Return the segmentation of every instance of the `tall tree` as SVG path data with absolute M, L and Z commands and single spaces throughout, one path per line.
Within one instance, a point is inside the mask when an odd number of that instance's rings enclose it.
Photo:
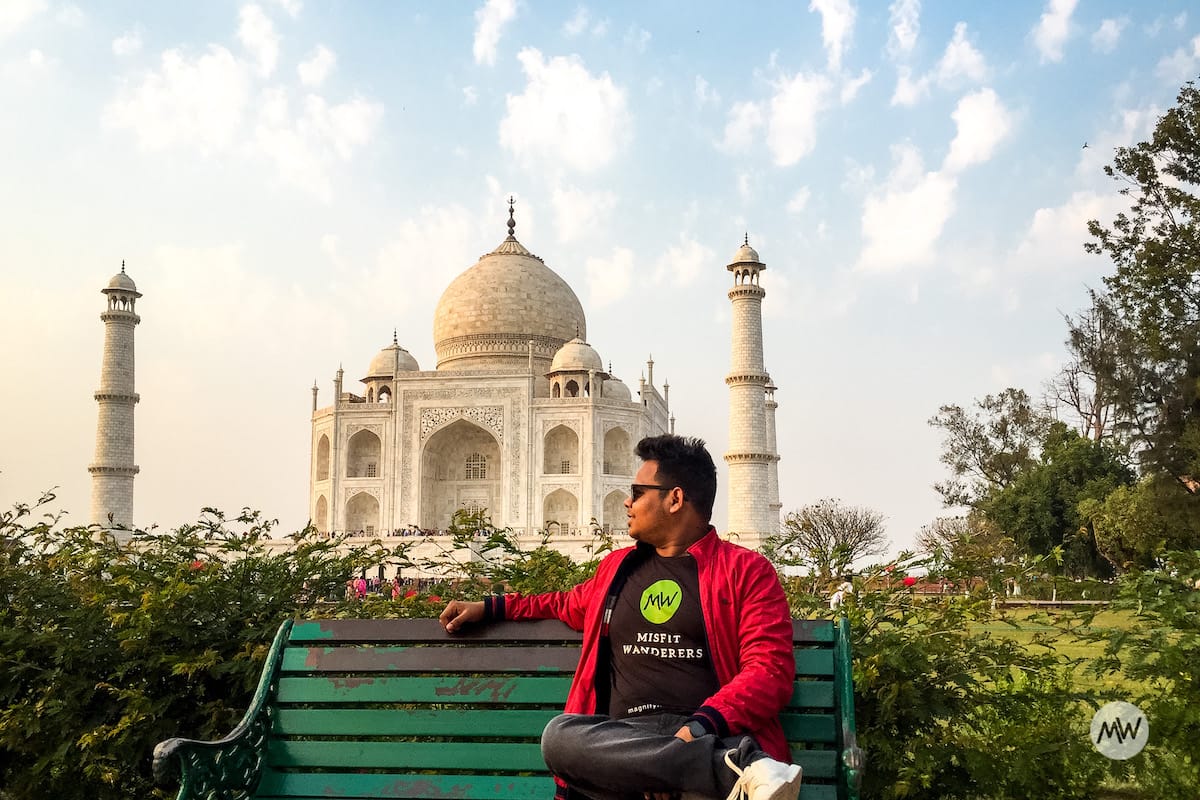
M 1146 474 L 1168 476 L 1178 492 L 1200 500 L 1200 330 L 1200 180 L 1200 92 L 1191 81 L 1180 90 L 1176 104 L 1157 123 L 1150 141 L 1117 150 L 1112 164 L 1104 172 L 1122 185 L 1120 193 L 1131 200 L 1129 211 L 1120 213 L 1107 228 L 1094 219 L 1088 225 L 1094 240 L 1086 245 L 1088 251 L 1109 256 L 1117 269 L 1105 281 L 1123 326 L 1110 376 L 1121 416 Z
M 883 514 L 868 508 L 843 505 L 838 499 L 824 499 L 787 514 L 780 533 L 770 536 L 764 546 L 765 553 L 775 564 L 809 567 L 819 580 L 827 580 L 846 571 L 853 562 L 863 557 L 883 554 L 888 547 Z
M 1120 318 L 1104 293 L 1089 290 L 1090 306 L 1075 316 L 1063 315 L 1068 328 L 1068 361 L 1046 387 L 1045 397 L 1048 413 L 1057 420 L 1067 416 L 1081 434 L 1096 442 L 1114 438 L 1116 404 L 1111 377 L 1114 372 L 1117 342 L 1120 331 Z
M 1033 404 L 1025 390 L 1009 388 L 999 394 L 975 401 L 975 412 L 969 412 L 957 405 L 944 405 L 928 423 L 944 432 L 941 460 L 951 469 L 952 479 L 935 485 L 946 506 L 975 506 L 994 491 L 1008 486 L 1021 472 L 1035 462 L 1038 446 L 1050 422 Z

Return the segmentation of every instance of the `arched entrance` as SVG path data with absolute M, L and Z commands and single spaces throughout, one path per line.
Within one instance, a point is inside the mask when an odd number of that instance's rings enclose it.
M 449 527 L 454 513 L 460 509 L 487 509 L 494 522 L 501 523 L 503 472 L 500 445 L 492 434 L 474 423 L 461 419 L 436 432 L 425 444 L 421 458 L 420 526 L 425 529 L 444 530 Z

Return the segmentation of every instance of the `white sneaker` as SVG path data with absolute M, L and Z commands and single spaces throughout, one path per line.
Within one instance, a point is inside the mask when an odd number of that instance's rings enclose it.
M 800 765 L 788 764 L 769 758 L 762 758 L 753 762 L 743 769 L 738 767 L 731 757 L 737 750 L 730 750 L 725 753 L 725 762 L 739 777 L 726 800 L 797 800 L 801 785 L 802 771 Z

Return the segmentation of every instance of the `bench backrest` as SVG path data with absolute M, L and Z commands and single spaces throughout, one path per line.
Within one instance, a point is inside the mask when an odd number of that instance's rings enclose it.
M 436 620 L 337 620 L 285 623 L 272 651 L 273 671 L 268 703 L 271 718 L 266 761 L 256 796 L 275 798 L 455 798 L 459 800 L 551 800 L 555 791 L 540 754 L 539 737 L 546 722 L 561 711 L 578 657 L 580 635 L 557 621 L 496 623 L 448 636 Z M 848 796 L 840 762 L 847 734 L 853 743 L 853 711 L 845 706 L 849 691 L 848 658 L 834 657 L 838 631 L 830 621 L 795 621 L 796 689 L 782 720 L 796 760 L 804 769 L 802 800 L 844 800 Z

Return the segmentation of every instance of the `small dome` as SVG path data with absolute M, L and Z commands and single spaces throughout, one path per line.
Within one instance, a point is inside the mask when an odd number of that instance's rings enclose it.
M 602 374 L 604 370 L 602 361 L 598 353 L 589 345 L 577 336 L 564 344 L 555 354 L 551 366 L 551 372 L 568 371 L 577 371 L 584 372 L 592 370 Z
M 412 371 L 419 371 L 419 366 L 415 359 L 408 351 L 401 347 L 394 341 L 392 345 L 384 348 L 371 360 L 365 380 L 376 378 L 387 378 L 394 377 L 393 370 L 398 366 L 399 371 L 403 372 Z
M 746 263 L 761 263 L 759 255 L 756 250 L 749 245 L 747 241 L 736 251 L 731 261 L 731 264 Z
M 124 272 L 124 264 L 121 271 L 114 276 L 107 285 L 106 290 L 113 290 L 133 293 L 137 293 L 136 283 Z
M 632 402 L 632 395 L 630 390 L 623 382 L 616 378 L 609 378 L 603 382 L 602 395 L 604 398 L 628 402 Z

